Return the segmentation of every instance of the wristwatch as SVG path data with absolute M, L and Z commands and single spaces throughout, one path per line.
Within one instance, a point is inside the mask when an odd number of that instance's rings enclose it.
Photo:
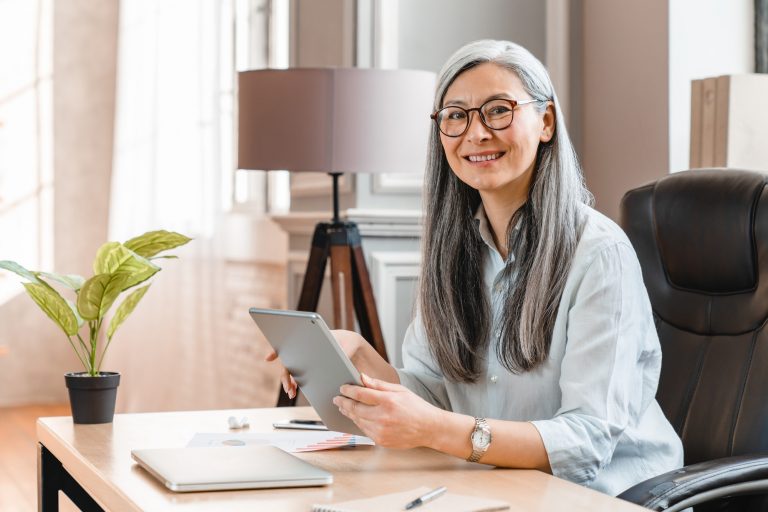
M 472 444 L 473 451 L 467 461 L 472 462 L 477 462 L 485 453 L 489 447 L 492 439 L 491 429 L 485 418 L 475 418 L 475 426 L 470 436 L 470 440 Z

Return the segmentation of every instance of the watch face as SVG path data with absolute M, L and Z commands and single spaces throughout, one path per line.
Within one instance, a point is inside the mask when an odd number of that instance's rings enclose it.
M 489 432 L 482 430 L 475 430 L 472 435 L 472 441 L 474 445 L 480 448 L 486 447 L 490 442 L 491 437 Z

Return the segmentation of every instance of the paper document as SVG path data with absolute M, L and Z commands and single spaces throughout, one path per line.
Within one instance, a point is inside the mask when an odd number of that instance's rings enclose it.
M 315 451 L 366 445 L 373 446 L 374 442 L 367 437 L 332 431 L 291 431 L 289 432 L 255 433 L 248 432 L 232 433 L 197 433 L 186 446 L 191 447 L 234 446 L 269 444 L 291 453 Z
M 402 511 L 406 504 L 429 491 L 430 487 L 420 487 L 409 491 L 381 495 L 372 497 L 341 502 L 333 504 L 316 504 L 312 507 L 313 512 L 389 512 Z M 509 503 L 503 501 L 481 497 L 455 494 L 449 492 L 441 497 L 413 509 L 413 512 L 487 512 L 504 511 L 510 508 Z

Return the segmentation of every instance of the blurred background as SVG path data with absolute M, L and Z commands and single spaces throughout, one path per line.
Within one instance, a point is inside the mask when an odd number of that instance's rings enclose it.
M 117 412 L 272 406 L 276 400 L 277 375 L 263 360 L 267 348 L 247 314 L 247 307 L 294 307 L 313 223 L 330 216 L 329 181 L 327 176 L 236 170 L 236 71 L 268 67 L 345 66 L 438 70 L 447 57 L 464 43 L 481 38 L 510 39 L 528 48 L 549 68 L 598 209 L 615 219 L 620 198 L 627 189 L 689 166 L 691 80 L 710 76 L 755 72 L 755 23 L 766 2 L 748 0 L 239 0 L 0 0 L 0 259 L 18 260 L 28 268 L 89 275 L 95 250 L 108 239 L 122 241 L 150 229 L 173 229 L 195 238 L 174 260 L 165 260 L 151 290 L 115 338 L 103 368 L 122 373 Z M 400 175 L 395 168 L 389 175 L 343 177 L 342 212 L 361 226 L 388 347 L 394 354 L 410 317 L 418 267 L 421 177 Z M 63 335 L 25 295 L 16 275 L 0 272 L 0 407 L 67 403 L 62 373 L 78 369 L 78 363 Z

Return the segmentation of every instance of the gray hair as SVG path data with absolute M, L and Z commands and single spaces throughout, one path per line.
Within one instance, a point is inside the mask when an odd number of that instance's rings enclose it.
M 577 158 L 566 129 L 563 115 L 547 71 L 539 60 L 521 46 L 507 41 L 482 40 L 465 45 L 450 57 L 440 73 L 436 90 L 434 110 L 441 108 L 446 91 L 459 74 L 479 64 L 489 62 L 511 70 L 520 80 L 542 115 L 550 101 L 554 105 L 555 129 L 552 139 L 539 145 L 528 200 L 513 216 L 507 228 L 507 246 L 516 259 L 505 268 L 505 282 L 512 283 L 505 293 L 499 342 L 496 347 L 499 360 L 509 370 L 516 373 L 532 370 L 547 359 L 559 303 L 583 225 L 580 205 L 591 204 L 592 198 L 585 186 Z M 474 220 L 474 215 L 481 201 L 478 191 L 461 182 L 450 169 L 437 128 L 432 126 L 425 179 L 425 217 L 422 272 L 419 300 L 422 318 L 430 348 L 443 373 L 456 382 L 475 382 L 480 376 L 488 348 L 491 321 L 490 300 L 485 291 L 482 270 L 484 247 Z

